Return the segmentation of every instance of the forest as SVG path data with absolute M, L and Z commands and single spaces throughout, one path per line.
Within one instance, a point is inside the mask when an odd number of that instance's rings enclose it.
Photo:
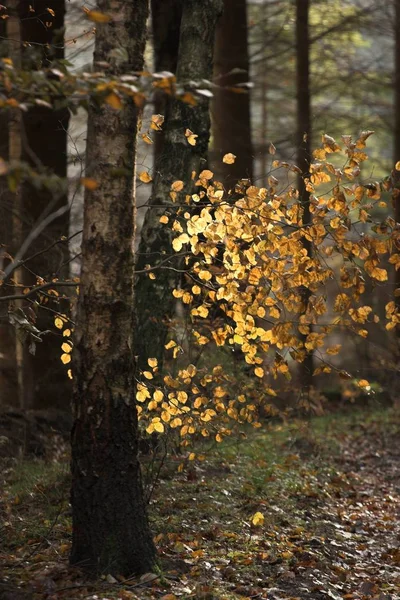
M 400 0 L 4 0 L 0 7 L 0 600 L 400 600 Z

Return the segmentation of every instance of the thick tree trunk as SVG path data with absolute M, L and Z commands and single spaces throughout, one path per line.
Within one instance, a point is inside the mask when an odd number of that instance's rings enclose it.
M 253 156 L 250 111 L 250 89 L 239 85 L 250 81 L 247 31 L 247 0 L 224 0 L 224 8 L 222 16 L 219 20 L 216 31 L 214 65 L 214 80 L 220 87 L 214 91 L 214 96 L 212 104 L 213 142 L 213 169 L 217 177 L 221 179 L 228 187 L 232 187 L 239 179 L 246 178 L 253 179 Z M 233 165 L 223 164 L 222 159 L 226 153 L 232 153 L 236 155 L 236 160 Z
M 180 179 L 185 183 L 184 194 L 190 194 L 193 190 L 192 171 L 198 173 L 206 167 L 210 129 L 209 104 L 208 99 L 199 96 L 195 107 L 173 98 L 170 103 L 168 117 L 164 125 L 164 137 L 162 153 L 157 156 L 154 168 L 154 181 L 150 207 L 147 211 L 142 231 L 136 270 L 142 271 L 147 263 L 154 266 L 163 261 L 162 269 L 155 271 L 156 280 L 151 280 L 145 273 L 139 273 L 136 282 L 136 292 L 138 323 L 138 335 L 136 341 L 136 353 L 139 357 L 139 365 L 142 369 L 147 363 L 147 358 L 156 357 L 161 365 L 164 353 L 164 345 L 168 332 L 168 325 L 174 314 L 175 300 L 172 295 L 172 291 L 179 281 L 180 277 L 175 271 L 168 270 L 168 266 L 179 267 L 180 262 L 176 258 L 171 246 L 171 229 L 158 221 L 169 207 L 173 215 L 177 209 L 177 204 L 172 202 L 169 196 L 172 182 Z M 177 70 L 177 78 L 181 85 L 193 81 L 210 80 L 212 75 L 212 64 L 215 27 L 221 8 L 221 0 L 185 0 L 182 13 Z M 198 136 L 196 146 L 190 146 L 185 135 L 185 129 L 189 129 Z M 172 254 L 170 264 L 165 264 L 165 259 Z
M 304 180 L 308 173 L 311 159 L 311 146 L 312 142 L 310 77 L 310 62 L 309 53 L 310 49 L 309 34 L 309 0 L 296 0 L 296 45 L 297 67 L 297 134 L 296 138 L 297 156 L 297 164 L 303 174 L 298 179 L 299 196 L 303 209 L 303 225 L 306 226 L 311 223 L 311 217 L 309 199 L 309 194 L 306 190 Z M 313 352 L 306 352 L 305 360 L 300 364 L 300 383 L 306 394 L 312 385 L 313 363 Z M 302 289 L 304 312 L 306 311 L 310 295 L 308 288 Z M 312 244 L 304 238 L 303 242 L 309 256 L 312 257 Z
M 395 0 L 395 21 L 394 25 L 395 37 L 395 66 L 394 89 L 394 113 L 395 117 L 394 146 L 394 163 L 400 162 L 400 0 Z M 400 224 L 400 189 L 396 189 L 393 195 L 394 209 L 394 217 L 396 222 Z M 400 269 L 395 271 L 395 288 L 400 288 Z M 397 308 L 400 312 L 400 296 L 395 296 L 395 300 Z M 400 327 L 397 327 L 398 341 L 398 351 L 400 351 Z M 395 169 L 394 173 L 396 177 L 397 172 Z M 400 187 L 398 183 L 395 184 Z
M 71 563 L 95 572 L 127 575 L 149 571 L 154 567 L 155 551 L 147 520 L 138 459 L 138 427 L 135 400 L 135 367 L 133 351 L 134 325 L 133 286 L 134 185 L 138 110 L 130 100 L 119 112 L 106 105 L 99 108 L 92 106 L 89 113 L 87 144 L 87 174 L 98 182 L 98 189 L 85 193 L 81 281 L 74 355 L 74 403 L 75 421 L 72 436 L 72 487 L 73 535 Z M 99 0 L 98 7 L 101 12 L 119 16 L 107 25 L 96 25 L 95 63 L 110 63 L 108 70 L 112 78 L 142 70 L 148 10 L 147 0 Z
M 54 191 L 39 189 L 28 182 L 21 186 L 21 240 L 25 239 L 33 227 L 51 212 L 68 205 L 66 178 L 67 174 L 67 131 L 70 111 L 65 107 L 54 110 L 40 106 L 29 108 L 28 113 L 22 113 L 21 134 L 22 160 L 43 174 L 56 175 L 64 180 L 64 186 Z M 24 46 L 22 54 L 23 67 L 31 70 L 49 67 L 53 60 L 64 58 L 64 27 L 65 5 L 64 1 L 49 4 L 48 0 L 20 0 L 18 8 L 21 26 L 21 39 L 25 42 L 32 42 L 33 46 Z M 43 335 L 43 342 L 37 345 L 35 357 L 26 352 L 24 360 L 24 379 L 33 378 L 31 385 L 24 385 L 24 406 L 37 408 L 56 407 L 69 410 L 71 387 L 66 371 L 60 360 L 60 337 L 54 334 Z M 37 275 L 47 280 L 57 277 L 64 278 L 69 275 L 67 242 L 65 242 L 27 262 L 21 276 L 25 284 L 35 284 Z M 69 217 L 66 211 L 62 216 L 52 222 L 34 241 L 29 250 L 29 255 L 36 254 L 62 238 L 68 238 Z M 54 314 L 43 309 L 38 314 L 37 327 L 42 330 L 53 330 Z M 53 9 L 55 14 L 50 13 L 48 8 Z

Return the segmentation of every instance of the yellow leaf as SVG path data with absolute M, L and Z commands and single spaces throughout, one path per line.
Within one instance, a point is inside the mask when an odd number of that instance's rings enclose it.
M 260 367 L 258 367 L 254 369 L 254 372 L 257 377 L 262 378 L 264 375 L 264 370 Z
M 236 159 L 236 155 L 235 155 L 231 153 L 228 153 L 224 155 L 222 161 L 226 164 L 232 164 L 234 163 Z
M 165 215 L 164 215 L 160 217 L 159 222 L 163 224 L 167 224 L 169 221 L 168 217 Z
M 61 360 L 63 364 L 69 364 L 67 363 L 71 362 L 71 355 L 65 353 L 61 355 Z
M 363 379 L 362 379 L 358 381 L 358 386 L 362 388 L 370 388 L 370 384 L 367 380 Z
M 80 183 L 87 189 L 91 191 L 93 191 L 97 189 L 99 185 L 97 181 L 96 180 L 92 178 L 85 177 L 80 179 Z
M 171 340 L 165 345 L 166 350 L 167 349 L 170 349 L 175 347 L 177 345 L 175 341 Z
M 159 114 L 153 114 L 151 118 L 151 126 L 150 124 L 151 129 L 158 131 L 160 131 L 164 122 L 164 116 Z
M 200 272 L 199 270 L 198 277 L 201 279 L 205 281 L 209 281 L 212 277 L 212 275 L 209 271 L 203 270 L 201 270 Z
M 178 181 L 173 182 L 171 186 L 171 190 L 175 192 L 178 192 L 182 190 L 184 186 L 184 182 L 180 180 L 176 180 Z
M 120 98 L 115 92 L 111 92 L 105 99 L 105 102 L 109 105 L 114 109 L 116 110 L 120 110 L 123 106 L 122 102 Z
M 62 351 L 68 354 L 69 353 L 71 353 L 72 349 L 71 345 L 68 343 L 63 343 L 61 347 Z
M 269 150 L 268 148 L 269 154 L 274 155 L 276 154 L 276 148 L 272 142 L 271 142 L 269 146 Z
M 177 397 L 178 401 L 184 404 L 187 401 L 188 397 L 187 393 L 184 391 L 180 391 L 177 393 Z
M 212 179 L 213 175 L 215 175 L 211 171 L 206 169 L 201 172 L 199 176 L 200 179 L 204 179 L 208 180 Z
M 153 144 L 153 142 L 151 138 L 147 133 L 143 133 L 142 135 L 141 133 L 142 140 L 146 143 L 150 145 L 151 144 Z
M 164 424 L 159 421 L 154 423 L 153 422 L 154 431 L 158 432 L 159 433 L 163 433 L 164 431 Z
M 158 360 L 155 358 L 149 358 L 147 362 L 150 367 L 153 368 L 157 367 L 158 363 Z
M 55 17 L 55 13 L 53 9 L 47 7 L 46 9 L 48 13 L 49 12 L 53 17 Z
M 190 129 L 186 129 L 185 134 L 186 137 L 189 144 L 193 146 L 195 146 L 197 142 L 197 139 L 198 135 L 193 133 Z
M 139 175 L 139 179 L 144 183 L 148 183 L 152 181 L 152 178 L 147 171 L 142 171 Z
M 371 270 L 369 274 L 375 279 L 379 281 L 383 282 L 388 280 L 388 275 L 386 270 L 376 267 Z
M 191 461 L 195 460 L 196 456 L 196 454 L 194 453 L 190 453 L 188 459 L 190 461 Z
M 65 329 L 63 332 L 63 336 L 66 337 L 70 337 L 71 335 L 71 330 L 69 329 Z
M 143 402 L 147 399 L 151 397 L 149 392 L 147 388 L 144 384 L 139 383 L 137 389 L 136 398 L 139 402 Z
M 253 526 L 262 526 L 264 523 L 265 518 L 263 514 L 260 512 L 256 512 L 251 519 L 251 522 Z
M 94 22 L 99 23 L 107 23 L 111 21 L 112 17 L 104 13 L 98 12 L 100 11 L 90 10 L 85 10 L 86 15 L 88 19 Z
M 67 374 L 68 378 L 72 380 L 73 378 L 72 371 L 70 368 L 67 372 Z
M 153 394 L 153 399 L 157 402 L 159 402 L 163 400 L 164 396 L 163 392 L 160 391 L 162 390 L 156 390 Z
M 63 324 L 64 324 L 62 320 L 58 316 L 56 319 L 55 317 L 54 323 L 56 327 L 56 328 L 61 329 L 63 328 Z
M 153 379 L 153 375 L 152 373 L 148 371 L 144 371 L 143 374 L 145 378 L 150 380 Z
M 337 344 L 337 345 L 332 346 L 326 349 L 327 354 L 332 355 L 336 355 L 339 353 L 341 346 L 341 344 Z
M 398 161 L 397 163 L 396 161 L 395 169 L 398 171 L 400 171 L 400 161 Z

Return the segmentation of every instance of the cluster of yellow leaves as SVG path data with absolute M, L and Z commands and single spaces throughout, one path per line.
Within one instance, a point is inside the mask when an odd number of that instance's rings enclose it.
M 375 201 L 381 200 L 381 185 L 377 182 L 364 187 L 355 181 L 367 156 L 362 150 L 371 132 L 366 130 L 354 142 L 350 136 L 342 136 L 345 157 L 343 168 L 337 168 L 326 158 L 343 150 L 331 136 L 323 135 L 322 147 L 314 152 L 315 161 L 310 166 L 310 178 L 305 180 L 310 196 L 311 224 L 303 224 L 303 208 L 295 189 L 279 193 L 277 179 L 271 176 L 268 181 L 269 187 L 244 186 L 242 197 L 233 201 L 208 170 L 200 173 L 197 183 L 204 189 L 191 197 L 194 203 L 202 199 L 202 207 L 186 210 L 174 228 L 179 234 L 173 241 L 174 251 L 188 249 L 196 258 L 191 274 L 196 285 L 173 293 L 186 304 L 194 304 L 191 313 L 194 323 L 206 322 L 192 333 L 200 345 L 213 341 L 218 345 L 240 346 L 247 363 L 254 365 L 255 376 L 262 378 L 268 373 L 274 377 L 280 374 L 290 377 L 288 366 L 291 361 L 303 362 L 307 352 L 323 348 L 326 336 L 337 326 L 345 327 L 365 337 L 368 332 L 356 326 L 376 319 L 371 308 L 362 304 L 361 297 L 365 290 L 365 278 L 369 277 L 375 284 L 387 281 L 388 275 L 382 264 L 382 255 L 390 255 L 396 223 L 390 217 L 367 234 L 360 235 L 357 229 L 358 223 L 372 220 L 370 213 Z M 334 301 L 333 316 L 326 303 L 326 284 L 333 278 L 337 279 L 341 289 Z M 216 305 L 227 317 L 218 327 L 209 327 L 207 321 L 211 307 Z M 274 167 L 299 172 L 295 165 L 274 161 Z M 266 365 L 266 353 L 273 347 L 281 354 Z M 316 188 L 329 182 L 328 194 L 316 195 Z M 398 317 L 394 306 L 389 325 L 394 326 Z M 389 261 L 400 266 L 400 256 L 394 253 Z M 330 348 L 320 355 L 337 353 L 336 349 Z M 307 251 L 311 242 L 312 252 Z
M 314 161 L 310 166 L 310 175 L 305 181 L 309 196 L 311 222 L 303 223 L 304 207 L 294 186 L 279 190 L 279 180 L 270 174 L 267 187 L 255 187 L 246 180 L 239 182 L 233 194 L 228 193 L 208 169 L 192 176 L 199 189 L 192 195 L 184 194 L 185 183 L 179 180 L 171 184 L 170 196 L 176 207 L 174 217 L 164 215 L 159 221 L 169 224 L 176 235 L 171 245 L 176 252 L 185 251 L 190 257 L 190 277 L 182 288 L 173 290 L 173 295 L 187 306 L 192 323 L 191 333 L 197 346 L 212 344 L 240 350 L 258 382 L 260 398 L 275 395 L 270 382 L 280 377 L 290 380 L 292 364 L 303 362 L 309 352 L 313 352 L 319 363 L 313 375 L 338 371 L 331 359 L 339 353 L 342 345 L 331 343 L 330 334 L 337 328 L 364 337 L 368 336 L 367 324 L 379 323 L 379 318 L 363 299 L 367 278 L 375 287 L 389 280 L 383 260 L 400 268 L 400 255 L 392 252 L 397 234 L 394 221 L 389 217 L 374 226 L 372 213 L 374 206 L 382 206 L 381 194 L 386 188 L 378 182 L 362 186 L 357 180 L 362 162 L 366 160 L 365 143 L 372 132 L 366 130 L 354 142 L 350 136 L 342 136 L 342 147 L 331 136 L 323 135 L 321 147 L 314 152 Z M 139 412 L 148 432 L 163 432 L 166 427 L 179 430 L 183 445 L 187 445 L 192 434 L 213 435 L 218 442 L 232 432 L 232 422 L 250 423 L 259 428 L 257 402 L 245 394 L 231 394 L 229 377 L 219 365 L 210 373 L 202 373 L 192 364 L 174 376 L 166 375 L 153 386 L 158 366 L 149 362 L 152 371 L 145 371 L 138 389 Z M 400 324 L 400 316 L 393 301 L 386 305 L 387 330 Z M 298 166 L 274 160 L 273 167 L 298 174 Z M 165 347 L 176 359 L 184 350 L 172 339 Z M 328 160 L 332 154 L 344 154 L 343 165 L 340 169 Z M 336 295 L 328 304 L 328 284 L 332 286 L 335 279 Z M 358 380 L 358 388 L 371 389 L 367 380 Z M 222 160 L 231 165 L 236 156 L 227 153 Z M 367 230 L 359 231 L 359 223 L 371 223 Z M 262 524 L 257 512 L 254 524 Z M 188 140 L 194 134 L 188 130 L 185 134 Z
M 191 436 L 197 433 L 204 437 L 213 436 L 218 443 L 233 432 L 229 425 L 233 421 L 241 423 L 251 423 L 257 427 L 261 426 L 256 420 L 257 406 L 249 401 L 243 393 L 233 400 L 229 393 L 230 376 L 225 373 L 221 365 L 215 366 L 210 374 L 199 370 L 192 363 L 183 369 L 179 370 L 176 376 L 166 375 L 153 386 L 151 380 L 156 380 L 158 373 L 157 359 L 151 358 L 148 363 L 151 370 L 142 372 L 142 381 L 138 383 L 136 396 L 139 419 L 144 422 L 147 433 L 163 433 L 167 427 L 178 431 L 182 447 L 188 445 Z M 170 342 L 165 346 L 172 350 L 180 347 L 174 342 Z M 218 419 L 218 427 L 213 423 Z

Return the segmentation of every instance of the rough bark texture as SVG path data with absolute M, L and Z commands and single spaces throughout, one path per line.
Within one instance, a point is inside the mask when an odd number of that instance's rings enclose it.
M 138 314 L 138 334 L 136 348 L 140 367 L 146 366 L 148 357 L 156 357 L 162 363 L 164 351 L 164 345 L 168 331 L 168 322 L 173 318 L 175 302 L 171 292 L 179 281 L 179 274 L 164 267 L 172 266 L 179 269 L 180 262 L 174 255 L 171 245 L 171 231 L 169 227 L 160 224 L 159 220 L 169 206 L 174 214 L 177 205 L 172 203 L 169 196 L 171 185 L 176 179 L 186 182 L 182 196 L 192 191 L 193 184 L 191 179 L 192 171 L 199 173 L 206 166 L 210 128 L 209 105 L 208 99 L 199 97 L 195 106 L 173 99 L 170 103 L 168 117 L 164 125 L 164 139 L 162 152 L 157 157 L 154 169 L 153 192 L 142 230 L 136 270 L 143 270 L 146 264 L 156 265 L 163 260 L 162 269 L 155 271 L 157 280 L 150 280 L 146 274 L 138 274 L 136 285 L 137 310 Z M 182 13 L 177 70 L 177 80 L 182 84 L 203 79 L 211 79 L 215 27 L 221 8 L 221 0 L 185 0 Z M 198 135 L 197 143 L 194 147 L 188 144 L 185 132 L 187 128 Z M 166 258 L 172 254 L 169 265 L 165 263 Z
M 34 226 L 50 213 L 68 204 L 66 180 L 67 172 L 67 135 L 69 112 L 65 106 L 55 110 L 37 106 L 22 114 L 21 135 L 22 159 L 41 174 L 56 175 L 64 180 L 64 186 L 57 185 L 50 189 L 38 189 L 26 182 L 21 186 L 21 240 L 25 239 Z M 32 70 L 49 67 L 53 60 L 64 58 L 63 34 L 65 10 L 65 1 L 31 0 L 20 0 L 18 8 L 21 26 L 21 40 L 35 44 L 23 47 L 22 58 L 23 68 Z M 24 360 L 24 379 L 32 378 L 32 385 L 24 385 L 24 406 L 37 408 L 56 407 L 69 410 L 71 387 L 66 371 L 60 360 L 60 337 L 49 333 L 37 347 L 35 356 L 26 353 Z M 67 242 L 27 262 L 21 274 L 24 283 L 31 284 L 36 282 L 34 274 L 50 280 L 54 277 L 65 278 L 69 275 Z M 48 226 L 29 248 L 29 255 L 33 255 L 48 247 L 63 236 L 68 237 L 69 216 L 67 212 Z M 41 310 L 36 325 L 41 330 L 53 330 L 54 314 Z M 54 16 L 49 12 L 48 7 L 54 11 Z
M 296 138 L 297 156 L 297 164 L 303 174 L 298 179 L 299 196 L 303 207 L 303 225 L 305 226 L 311 223 L 311 217 L 309 199 L 309 193 L 305 190 L 304 176 L 308 176 L 311 157 L 311 137 L 312 133 L 311 124 L 310 66 L 309 51 L 310 47 L 309 38 L 309 0 L 296 0 L 296 45 L 297 67 L 297 134 Z M 300 365 L 300 384 L 306 393 L 312 385 L 313 363 L 313 352 L 307 352 L 305 359 Z M 304 287 L 303 291 L 304 313 L 311 295 L 308 289 Z M 310 257 L 312 256 L 312 244 L 304 238 L 304 245 Z
M 138 111 L 131 100 L 118 112 L 104 104 L 100 109 L 92 106 L 89 114 L 87 144 L 87 174 L 98 182 L 98 189 L 85 193 L 81 286 L 78 310 L 74 361 L 74 424 L 72 436 L 72 486 L 73 536 L 70 562 L 94 572 L 128 575 L 150 571 L 154 566 L 155 552 L 147 520 L 138 461 L 138 427 L 135 400 L 135 363 L 132 349 L 134 332 L 133 291 L 134 184 Z M 108 62 L 110 75 L 114 77 L 142 70 L 146 34 L 147 0 L 99 0 L 98 7 L 101 12 L 117 15 L 119 19 L 106 25 L 97 25 L 94 63 Z
M 395 116 L 394 147 L 394 164 L 400 160 L 400 0 L 395 0 L 395 67 L 394 90 L 394 112 Z M 395 210 L 394 218 L 397 223 L 400 223 L 400 189 L 395 191 L 393 199 Z M 400 270 L 395 270 L 395 288 L 400 288 Z M 400 296 L 395 296 L 395 300 L 398 310 L 400 310 Z M 398 351 L 400 351 L 400 327 L 397 328 L 398 338 Z M 396 171 L 393 172 L 396 176 Z
M 212 104 L 213 140 L 213 171 L 228 187 L 232 187 L 239 179 L 246 178 L 253 179 L 253 158 L 250 111 L 250 90 L 239 85 L 250 81 L 247 33 L 247 0 L 224 0 L 224 11 L 218 22 L 216 34 L 214 61 L 214 80 L 220 87 L 214 91 L 214 96 Z M 222 164 L 222 157 L 228 153 L 234 153 L 237 158 L 233 165 Z

